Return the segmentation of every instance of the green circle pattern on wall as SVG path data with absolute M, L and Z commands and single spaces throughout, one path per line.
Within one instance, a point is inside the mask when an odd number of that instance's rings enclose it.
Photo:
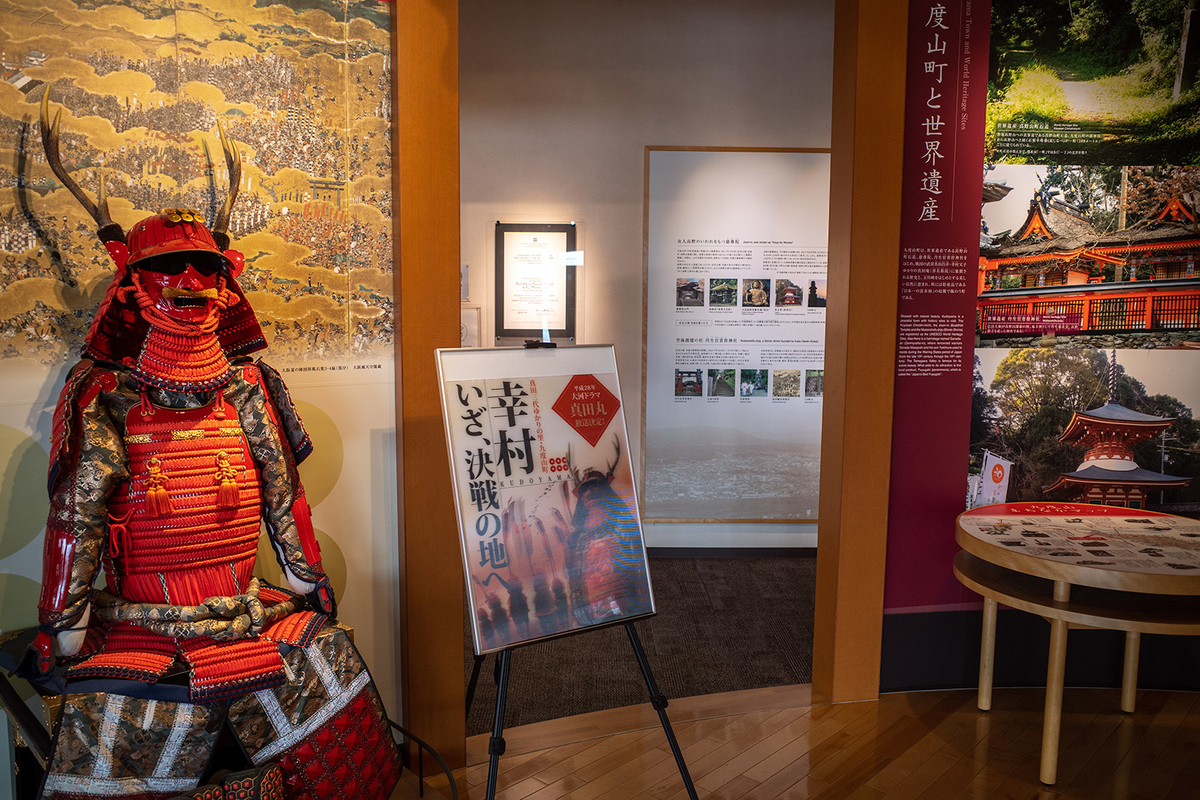
M 6 632 L 38 625 L 37 614 L 37 605 L 40 593 L 40 582 L 23 576 L 7 573 L 0 573 L 0 631 Z
M 48 453 L 33 437 L 18 429 L 0 423 L 0 558 L 5 558 L 19 551 L 32 542 L 45 527 L 49 506 L 45 483 L 48 466 Z
M 345 591 L 348 571 L 345 556 L 341 549 L 333 539 L 323 531 L 315 528 L 316 538 L 321 551 L 322 565 L 339 600 Z M 271 583 L 284 588 L 289 588 L 267 537 L 263 534 L 259 539 L 256 565 L 254 573 Z
M 0 573 L 0 634 L 37 625 L 37 605 L 40 593 L 40 583 L 27 577 L 6 573 Z M 13 682 L 22 699 L 27 699 L 35 693 L 30 685 L 23 680 Z
M 328 496 L 338 481 L 342 470 L 344 458 L 344 444 L 340 431 L 332 418 L 317 406 L 304 401 L 297 401 L 295 405 L 313 444 L 313 454 L 300 466 L 300 473 L 310 507 L 314 507 Z

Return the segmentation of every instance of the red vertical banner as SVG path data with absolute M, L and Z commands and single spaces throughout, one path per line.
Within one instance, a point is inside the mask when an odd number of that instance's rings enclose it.
M 965 507 L 972 384 L 988 51 L 989 0 L 913 0 L 910 5 L 906 99 L 899 305 L 885 609 L 891 612 L 929 610 L 962 602 L 966 596 L 952 573 L 955 518 Z

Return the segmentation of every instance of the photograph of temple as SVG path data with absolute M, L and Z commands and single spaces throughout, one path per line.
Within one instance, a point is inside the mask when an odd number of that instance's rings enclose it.
M 1021 198 L 1006 182 L 984 179 L 984 218 L 980 240 L 976 326 L 981 346 L 1019 346 L 1037 343 L 1020 339 L 1048 335 L 1078 337 L 1077 346 L 1173 346 L 1200 341 L 1200 282 L 1195 271 L 1200 242 L 1194 174 L 1142 181 L 1145 197 L 1135 198 L 1143 212 L 1134 214 L 1129 191 L 1137 189 L 1137 168 L 1112 168 L 1114 175 L 1108 188 L 1100 182 L 1103 176 L 1086 173 L 1092 183 L 1083 191 L 1076 185 L 1085 167 L 1064 175 L 1063 168 L 1007 167 L 1034 175 L 1039 182 L 1027 204 L 1023 223 L 996 234 L 988 230 L 989 205 L 1003 203 L 1012 208 Z
M 1091 504 L 1117 506 L 1138 509 L 1146 507 L 1149 494 L 1169 488 L 1189 485 L 1191 478 L 1168 475 L 1141 467 L 1135 459 L 1134 445 L 1164 433 L 1175 422 L 1173 418 L 1139 412 L 1118 403 L 1116 397 L 1116 351 L 1113 351 L 1110 372 L 1110 389 L 1108 401 L 1102 406 L 1085 411 L 1076 411 L 1058 441 L 1088 448 L 1077 470 L 1061 474 L 1056 481 L 1045 489 L 1047 496 Z

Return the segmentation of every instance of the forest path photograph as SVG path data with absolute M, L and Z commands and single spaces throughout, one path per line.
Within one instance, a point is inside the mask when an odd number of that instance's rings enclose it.
M 1171 89 L 1165 87 L 1150 91 L 1136 74 L 1124 74 L 1087 80 L 1074 71 L 1057 67 L 1054 71 L 1059 83 L 1067 110 L 1065 116 L 1069 120 L 1079 122 L 1129 122 L 1145 115 L 1163 111 L 1172 105 Z
M 987 137 L 988 160 L 1012 163 L 1059 163 L 1060 157 L 1079 163 L 1085 150 L 1088 163 L 1192 164 L 1200 162 L 1200 92 L 1196 80 L 1200 62 L 1200 48 L 1193 42 L 1190 50 L 1184 28 L 1188 10 L 1186 0 L 1059 0 L 1035 3 L 1028 0 L 996 0 L 992 9 L 992 39 L 989 66 Z M 1002 135 L 1015 129 L 1033 133 L 1015 137 Z

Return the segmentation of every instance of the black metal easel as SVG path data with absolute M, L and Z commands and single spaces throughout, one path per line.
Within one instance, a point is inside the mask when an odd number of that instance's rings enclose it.
M 667 714 L 668 701 L 657 685 L 633 622 L 624 622 L 624 626 L 650 694 L 651 705 L 657 712 L 690 800 L 699 800 L 696 791 Z M 504 719 L 512 649 L 505 649 L 498 652 L 494 673 L 497 689 L 497 696 L 492 735 L 489 740 L 489 768 L 485 800 L 494 800 L 498 775 L 499 757 L 505 753 L 506 745 L 503 735 Z M 466 706 L 469 713 L 473 701 L 478 678 L 485 656 L 476 655 L 467 691 Z

